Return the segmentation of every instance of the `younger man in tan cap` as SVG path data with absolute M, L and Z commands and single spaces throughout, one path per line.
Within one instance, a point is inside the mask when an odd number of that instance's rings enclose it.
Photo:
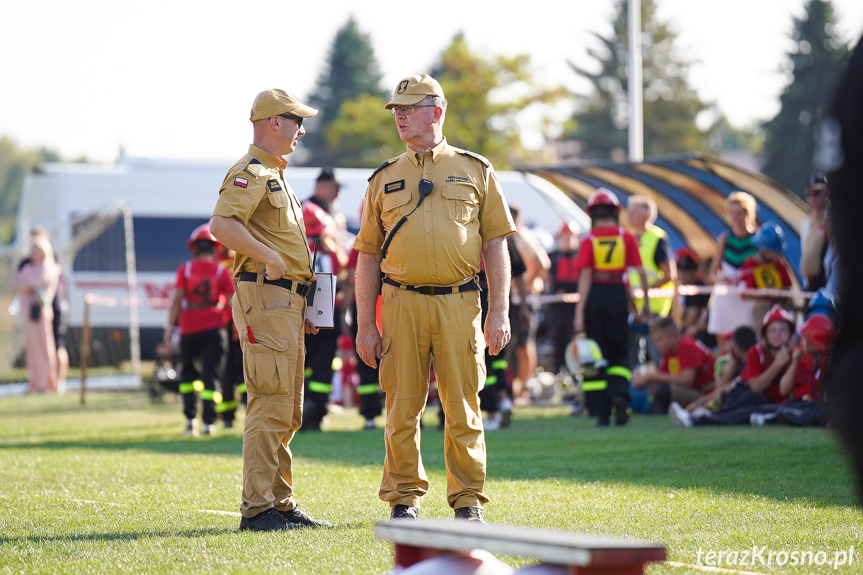
M 256 97 L 250 114 L 255 136 L 248 152 L 228 172 L 223 182 L 210 224 L 210 231 L 222 244 L 235 251 L 233 274 L 236 292 L 231 301 L 234 322 L 241 339 L 248 400 L 243 438 L 243 474 L 241 530 L 274 531 L 292 528 L 328 526 L 327 521 L 313 519 L 298 507 L 293 495 L 291 439 L 302 424 L 304 354 L 304 334 L 318 331 L 305 317 L 306 296 L 314 279 L 300 202 L 282 175 L 287 161 L 283 157 L 293 152 L 305 131 L 301 122 L 317 114 L 316 110 L 299 102 L 294 96 L 282 90 L 265 90 Z

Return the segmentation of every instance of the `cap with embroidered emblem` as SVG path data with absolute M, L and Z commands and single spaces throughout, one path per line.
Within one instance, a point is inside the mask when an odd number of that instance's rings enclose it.
M 317 114 L 318 110 L 302 103 L 293 95 L 281 89 L 268 89 L 259 93 L 255 99 L 251 110 L 250 121 L 256 121 L 278 115 L 288 114 L 302 118 L 311 118 Z
M 444 93 L 439 83 L 433 78 L 426 74 L 421 74 L 408 77 L 400 81 L 393 93 L 393 97 L 385 106 L 386 110 L 397 105 L 414 105 L 418 103 L 427 96 L 435 96 L 444 98 Z

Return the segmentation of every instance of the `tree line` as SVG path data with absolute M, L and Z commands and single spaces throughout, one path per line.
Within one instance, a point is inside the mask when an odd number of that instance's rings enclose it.
M 481 152 L 501 170 L 519 165 L 547 164 L 561 159 L 523 146 L 517 116 L 529 107 L 539 110 L 547 147 L 566 151 L 579 160 L 622 159 L 626 157 L 628 110 L 627 101 L 628 0 L 615 0 L 609 35 L 594 34 L 595 46 L 587 51 L 593 65 L 584 67 L 569 63 L 572 73 L 591 85 L 585 93 L 573 93 L 561 86 L 542 86 L 532 77 L 530 55 L 507 57 L 472 53 L 464 34 L 457 34 L 430 65 L 429 72 L 440 82 L 449 100 L 447 138 L 454 145 Z M 831 0 L 806 0 L 804 15 L 791 21 L 792 47 L 777 66 L 788 77 L 776 116 L 758 125 L 734 128 L 714 103 L 703 101 L 689 81 L 690 62 L 680 54 L 674 29 L 656 15 L 658 0 L 642 0 L 642 31 L 644 95 L 644 148 L 646 156 L 695 151 L 714 153 L 742 150 L 761 157 L 765 174 L 799 194 L 812 168 L 818 125 L 828 111 L 833 88 L 849 54 L 848 42 L 839 36 Z M 302 164 L 318 166 L 372 167 L 404 150 L 384 107 L 392 88 L 384 85 L 369 33 L 362 32 L 352 15 L 336 34 L 313 91 L 305 100 L 321 111 L 309 124 L 309 131 L 304 140 Z M 8 137 L 0 139 L 0 242 L 8 242 L 23 175 L 35 164 L 61 159 L 49 149 L 24 150 Z M 549 107 L 564 101 L 573 103 L 572 115 L 555 130 Z M 712 120 L 704 127 L 705 116 Z

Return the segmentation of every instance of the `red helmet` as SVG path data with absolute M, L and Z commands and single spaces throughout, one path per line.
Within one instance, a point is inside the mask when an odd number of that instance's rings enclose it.
M 307 238 L 330 236 L 334 236 L 336 231 L 335 222 L 331 216 L 322 208 L 316 204 L 310 201 L 306 201 L 303 205 L 302 212 L 305 228 Z
M 616 195 L 610 190 L 601 186 L 595 190 L 588 200 L 586 208 L 589 213 L 592 208 L 601 205 L 608 205 L 613 207 L 618 210 L 620 209 L 620 203 Z
M 813 314 L 804 323 L 800 329 L 801 336 L 808 340 L 816 349 L 822 353 L 830 353 L 834 342 L 836 333 L 834 323 L 828 316 L 821 314 Z
M 776 303 L 763 318 L 761 329 L 761 336 L 765 337 L 766 330 L 769 324 L 775 321 L 786 321 L 793 333 L 795 326 L 794 319 L 791 313 Z
M 201 240 L 213 242 L 216 246 L 216 249 L 218 249 L 219 244 L 215 237 L 211 234 L 208 223 L 204 223 L 194 229 L 187 243 L 188 248 L 193 254 L 196 253 L 195 246 L 195 242 Z

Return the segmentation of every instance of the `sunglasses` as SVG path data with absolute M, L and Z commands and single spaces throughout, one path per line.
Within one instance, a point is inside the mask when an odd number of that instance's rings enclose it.
M 289 114 L 282 114 L 278 116 L 283 118 L 295 120 L 297 122 L 298 128 L 302 126 L 303 120 L 304 118 L 296 116 Z
M 807 190 L 803 193 L 807 197 L 817 197 L 821 196 L 824 192 L 825 191 L 822 187 L 821 189 Z

